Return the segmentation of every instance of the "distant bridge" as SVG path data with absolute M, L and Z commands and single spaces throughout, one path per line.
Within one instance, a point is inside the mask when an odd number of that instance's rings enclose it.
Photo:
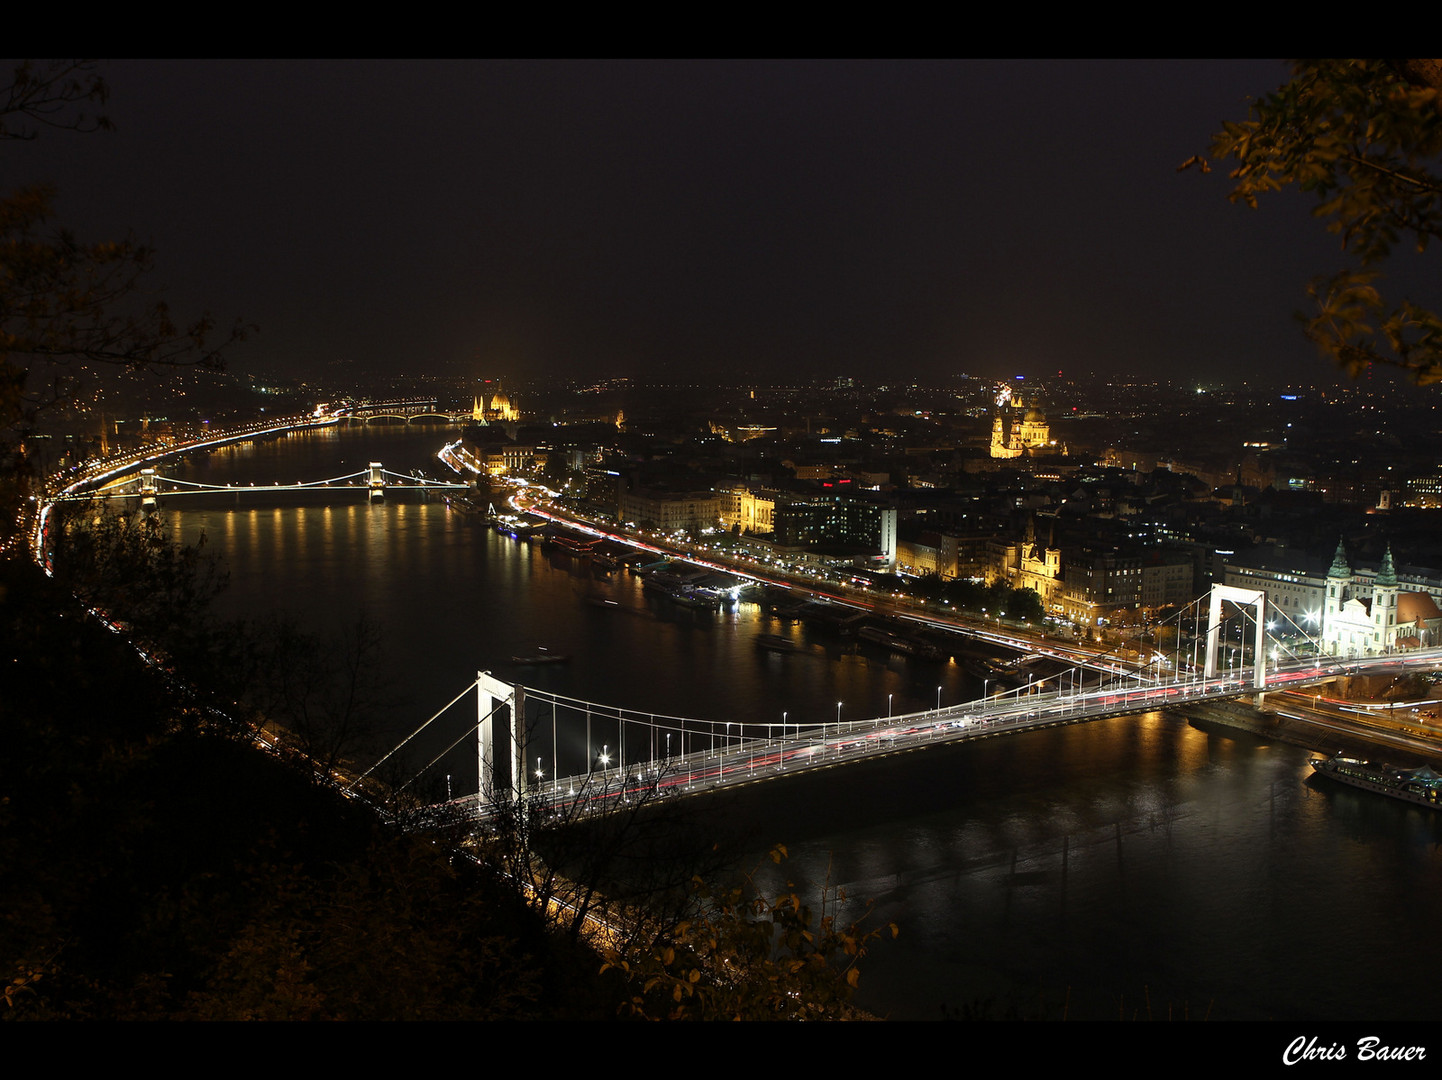
M 293 431 L 332 426 L 339 422 L 336 417 L 319 412 L 253 421 L 230 428 L 205 428 L 171 444 L 150 446 L 118 453 L 62 470 L 46 478 L 40 497 L 34 504 L 26 504 L 32 512 L 24 523 L 32 557 L 47 570 L 46 541 L 50 517 L 56 503 L 88 497 L 108 485 L 165 459 L 198 450 L 289 433 Z
M 182 495 L 259 493 L 268 492 L 299 492 L 335 489 L 366 491 L 372 498 L 390 490 L 467 490 L 467 484 L 436 480 L 393 472 L 378 462 L 370 462 L 366 469 L 341 476 L 313 481 L 297 481 L 291 484 L 277 482 L 270 484 L 210 484 L 163 476 L 156 468 L 148 467 L 135 474 L 114 482 L 93 494 L 79 493 L 62 497 L 61 501 L 95 498 L 140 498 L 147 502 Z
M 479 422 L 474 407 L 441 408 L 436 398 L 417 397 L 385 400 L 366 400 L 322 407 L 337 418 L 367 422 L 384 419 L 449 423 Z
M 334 426 L 343 420 L 345 412 L 321 406 L 312 413 L 256 420 L 228 428 L 203 428 L 175 442 L 128 450 L 59 471 L 46 478 L 39 500 L 26 504 L 22 528 L 34 560 L 47 569 L 47 537 L 51 513 L 58 502 L 97 497 L 140 497 L 154 499 L 157 494 L 183 494 L 186 483 L 162 478 L 156 471 L 147 482 L 142 474 L 164 460 L 198 450 L 206 450 L 233 443 L 261 439 L 297 431 Z M 250 491 L 295 491 L 310 488 L 361 486 L 374 493 L 370 474 L 376 463 L 365 469 L 366 484 L 346 484 L 360 474 L 307 483 L 239 486 L 193 485 L 188 490 L 208 489 L 210 493 Z M 455 489 L 465 485 L 416 478 L 387 472 L 388 479 L 379 487 Z M 422 408 L 425 402 L 367 403 L 369 408 Z M 108 487 L 125 489 L 107 493 Z M 153 490 L 142 491 L 148 482 Z
M 375 420 L 426 421 L 440 423 L 468 423 L 474 418 L 471 409 L 441 409 L 435 399 L 403 399 L 394 401 L 359 403 L 353 406 L 337 409 L 334 414 L 339 418 L 368 423 Z

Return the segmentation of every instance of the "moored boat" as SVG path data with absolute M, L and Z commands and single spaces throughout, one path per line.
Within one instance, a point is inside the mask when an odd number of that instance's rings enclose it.
M 1414 769 L 1402 768 L 1384 763 L 1367 761 L 1340 754 L 1328 759 L 1312 759 L 1311 764 L 1315 772 L 1337 781 L 1402 800 L 1435 808 L 1442 807 L 1442 776 L 1426 765 Z

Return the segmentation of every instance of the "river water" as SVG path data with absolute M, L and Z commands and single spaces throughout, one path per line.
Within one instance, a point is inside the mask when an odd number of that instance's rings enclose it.
M 757 872 L 760 886 L 831 883 L 846 892 L 843 915 L 901 927 L 866 958 L 858 1003 L 884 1015 L 922 1019 L 949 1015 L 1317 1020 L 1433 1019 L 1442 1001 L 1430 972 L 1442 953 L 1433 925 L 1442 919 L 1442 826 L 1436 813 L 1310 778 L 1306 750 L 1158 713 L 936 748 L 756 788 L 713 800 L 716 827 L 760 856 L 776 842 L 790 851 L 784 866 Z M 389 720 L 397 741 L 486 669 L 504 679 L 578 698 L 663 714 L 760 723 L 817 723 L 886 714 L 967 700 L 982 689 L 960 666 L 903 659 L 779 625 L 754 606 L 698 614 L 646 595 L 628 572 L 603 576 L 414 496 L 338 492 L 325 496 L 201 496 L 168 500 L 163 511 L 182 540 L 204 539 L 231 570 L 227 609 L 253 619 L 286 610 L 315 630 L 341 628 L 362 614 L 384 632 L 383 668 L 401 700 Z M 353 472 L 376 460 L 397 472 L 427 466 L 455 428 L 373 427 L 316 431 L 222 450 L 167 468 L 171 476 L 217 483 L 313 480 Z M 458 792 L 475 789 L 473 751 L 463 748 L 438 765 Z M 474 717 L 473 706 L 418 740 L 421 760 L 456 737 Z M 542 647 L 571 655 L 570 663 L 520 669 L 510 659 Z M 754 636 L 786 632 L 802 647 L 794 654 L 759 652 Z

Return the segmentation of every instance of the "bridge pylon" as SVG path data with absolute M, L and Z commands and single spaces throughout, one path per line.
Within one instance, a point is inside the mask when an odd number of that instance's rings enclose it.
M 383 495 L 386 482 L 383 464 L 379 462 L 370 462 L 368 466 L 368 487 L 372 498 Z
M 1219 642 L 1221 626 L 1221 606 L 1224 599 L 1240 606 L 1255 606 L 1254 688 L 1264 692 L 1266 684 L 1265 659 L 1266 595 L 1264 591 L 1243 589 L 1224 585 L 1213 585 L 1210 592 L 1207 632 L 1204 677 L 1210 680 L 1217 675 L 1217 649 Z
M 158 476 L 155 468 L 143 468 L 140 474 L 139 488 L 142 501 L 142 508 L 149 507 L 155 507 L 157 503 L 158 485 Z
M 478 672 L 476 684 L 478 703 L 477 750 L 478 788 L 480 801 L 500 803 L 524 795 L 528 787 L 526 776 L 524 734 L 525 688 L 498 680 L 488 672 Z

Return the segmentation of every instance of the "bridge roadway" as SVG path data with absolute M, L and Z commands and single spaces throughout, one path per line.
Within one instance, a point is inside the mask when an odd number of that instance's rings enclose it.
M 722 741 L 725 747 L 676 755 L 664 761 L 642 758 L 628 763 L 621 759 L 584 775 L 532 781 L 527 790 L 557 807 L 583 803 L 604 804 L 668 791 L 689 794 L 780 778 L 939 744 L 1149 711 L 1189 703 L 1255 695 L 1254 672 L 1250 667 L 1210 679 L 1198 677 L 1168 683 L 1029 693 L 1023 689 L 963 704 L 890 717 L 826 724 L 783 738 L 732 738 L 714 730 L 686 733 L 686 738 Z M 1343 675 L 1402 667 L 1432 668 L 1442 662 L 1442 647 L 1408 653 L 1360 658 L 1311 658 L 1283 663 L 1267 672 L 1264 692 L 1294 689 Z M 477 805 L 475 797 L 459 802 Z

